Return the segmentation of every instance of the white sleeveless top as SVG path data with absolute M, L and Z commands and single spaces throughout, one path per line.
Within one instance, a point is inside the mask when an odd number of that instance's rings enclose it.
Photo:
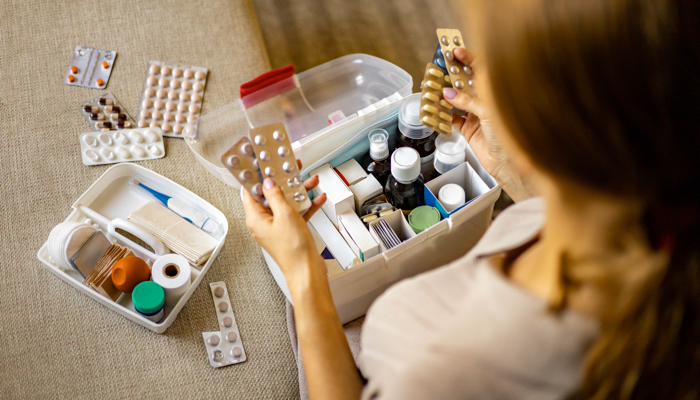
M 570 310 L 555 314 L 549 311 L 545 300 L 517 286 L 496 270 L 485 257 L 519 247 L 533 239 L 541 230 L 545 218 L 542 199 L 531 199 L 509 207 L 494 222 L 482 239 L 468 254 L 452 263 L 394 285 L 375 301 L 368 312 L 362 328 L 360 353 L 356 363 L 367 380 L 362 399 L 562 399 L 579 387 L 583 371 L 583 360 L 599 329 L 596 321 Z

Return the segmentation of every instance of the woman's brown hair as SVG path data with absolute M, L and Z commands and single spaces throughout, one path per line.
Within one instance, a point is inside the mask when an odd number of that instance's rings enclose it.
M 610 309 L 603 311 L 600 337 L 589 351 L 582 392 L 585 397 L 600 399 L 700 399 L 700 200 L 697 193 L 700 183 L 700 0 L 485 0 L 471 22 L 480 26 L 482 50 L 499 113 L 516 142 L 537 166 L 556 177 L 617 197 L 641 199 L 647 208 L 641 220 L 649 249 L 669 253 L 669 262 L 660 272 L 635 283 L 625 296 L 607 288 Z

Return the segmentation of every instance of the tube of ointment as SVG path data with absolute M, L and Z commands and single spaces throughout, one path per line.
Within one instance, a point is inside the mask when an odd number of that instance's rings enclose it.
M 137 174 L 130 179 L 128 184 L 130 188 L 145 195 L 150 198 L 159 202 L 192 224 L 214 237 L 218 235 L 221 225 L 220 223 L 207 214 L 195 208 L 186 202 L 175 197 L 169 196 L 153 188 L 154 185 L 146 179 Z

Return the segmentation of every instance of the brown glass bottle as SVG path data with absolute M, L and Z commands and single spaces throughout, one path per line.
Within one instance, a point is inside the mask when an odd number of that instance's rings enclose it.
M 433 161 L 436 148 L 435 141 L 439 134 L 431 128 L 424 126 L 420 120 L 420 92 L 407 97 L 403 102 L 398 115 L 398 133 L 397 148 L 402 147 L 409 147 L 415 149 L 420 155 L 421 172 L 427 182 L 439 175 L 433 165 Z

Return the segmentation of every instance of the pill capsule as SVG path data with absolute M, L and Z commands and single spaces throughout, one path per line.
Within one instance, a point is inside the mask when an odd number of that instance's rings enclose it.
M 216 346 L 220 343 L 220 339 L 217 333 L 214 335 L 210 336 L 208 340 L 208 344 L 212 346 Z
M 256 170 L 259 171 L 260 169 L 258 164 L 258 160 L 256 157 L 253 161 L 253 164 Z
M 156 85 L 158 81 L 156 77 L 154 76 L 150 76 L 147 80 L 147 84 L 150 86 L 156 86 Z
M 147 97 L 153 97 L 155 93 L 153 88 L 151 87 L 147 87 L 144 92 L 144 95 Z
M 177 99 L 178 95 L 177 91 L 173 90 L 171 90 L 168 94 L 168 96 L 167 97 L 172 100 L 173 100 Z
M 113 105 L 114 103 L 112 99 L 106 98 L 100 98 L 98 102 L 99 102 L 100 105 Z
M 242 351 L 240 347 L 233 347 L 231 350 L 230 354 L 235 357 L 237 358 L 241 356 L 242 355 Z
M 451 85 L 451 80 L 449 75 L 445 75 L 443 78 L 445 82 Z
M 247 169 L 242 171 L 239 174 L 239 179 L 244 182 L 250 181 L 253 177 L 253 172 Z
M 175 123 L 173 126 L 173 132 L 177 134 L 181 133 L 183 128 L 182 127 L 179 123 Z
M 276 176 L 276 169 L 273 167 L 269 166 L 265 168 L 265 175 L 268 177 L 272 177 Z
M 98 145 L 97 140 L 93 137 L 89 135 L 85 135 L 83 138 L 83 140 L 88 146 L 95 147 Z
M 445 132 L 450 133 L 451 133 L 452 129 L 451 126 L 448 125 L 444 123 L 440 123 L 438 127 Z
M 142 118 L 148 118 L 150 115 L 150 113 L 146 108 L 142 109 L 140 114 Z
M 189 108 L 190 113 L 197 113 L 199 110 L 198 106 L 194 103 L 190 105 Z
M 104 148 L 99 152 L 103 155 L 103 156 L 109 160 L 114 160 L 116 157 L 113 152 L 108 149 Z
M 456 65 L 452 65 L 449 69 L 449 71 L 451 74 L 458 75 L 460 71 L 460 70 Z
M 474 86 L 474 82 L 471 78 L 469 81 L 468 79 L 468 86 L 473 88 Z
M 184 128 L 183 135 L 191 137 L 193 137 L 195 133 L 195 127 L 189 125 Z
M 443 98 L 441 101 L 440 99 L 439 105 L 448 110 L 450 110 L 454 107 L 445 100 Z
M 439 90 L 441 89 L 441 85 L 435 81 L 429 80 L 425 82 L 425 85 L 434 90 Z
M 182 89 L 187 90 L 191 89 L 192 86 L 190 82 L 186 80 L 184 81 L 183 81 L 181 85 Z
M 285 138 L 285 134 L 282 132 L 278 131 L 274 131 L 272 136 L 274 140 L 279 141 L 283 141 Z
M 110 128 L 112 127 L 112 123 L 108 121 L 99 121 L 101 122 L 97 122 L 96 126 L 100 128 Z
M 137 132 L 135 131 L 131 131 L 129 134 L 129 138 L 135 142 L 136 143 L 142 143 L 144 140 L 142 136 Z
M 280 146 L 277 151 L 278 155 L 281 157 L 288 157 L 290 154 L 290 152 L 288 148 L 284 146 Z
M 154 120 L 151 121 L 149 125 L 152 128 L 158 128 L 159 126 L 159 125 L 158 121 L 154 119 Z
M 294 165 L 292 162 L 286 161 L 283 163 L 283 167 L 282 167 L 285 172 L 290 173 L 294 171 Z
M 173 111 L 171 110 L 175 109 L 175 105 L 173 101 L 168 101 L 165 105 L 166 110 Z
M 160 73 L 160 69 L 158 65 L 153 64 L 149 69 L 150 74 L 152 75 L 156 75 Z
M 453 61 L 454 59 L 454 57 L 451 51 L 448 50 L 444 52 L 445 59 L 447 59 L 449 61 Z
M 105 61 L 104 60 L 101 64 L 103 69 L 105 69 L 109 68 L 109 63 Z
M 294 200 L 297 202 L 302 202 L 306 199 L 306 195 L 300 192 L 296 192 L 294 195 Z
M 161 154 L 161 150 L 155 144 L 151 144 L 148 148 L 151 153 L 155 156 L 159 156 Z
M 101 113 L 91 113 L 90 115 L 90 119 L 93 120 L 103 120 L 105 117 L 105 115 Z
M 257 135 L 254 139 L 254 143 L 259 146 L 264 146 L 266 143 L 266 139 L 265 137 L 261 135 Z
M 89 150 L 89 149 L 85 151 L 85 155 L 91 160 L 96 163 L 99 159 L 99 155 L 92 150 Z
M 108 113 L 120 113 L 121 111 L 120 107 L 119 106 L 109 105 L 105 107 L 105 111 Z
M 226 162 L 229 167 L 235 169 L 236 167 L 237 169 L 240 164 L 240 158 L 234 155 L 232 155 L 228 157 Z M 217 297 L 221 297 L 222 293 L 221 295 L 217 295 Z M 223 288 L 221 290 L 223 293 Z M 216 293 L 216 288 L 215 290 L 215 295 Z
M 160 87 L 167 87 L 169 82 L 168 81 L 165 77 L 161 77 L 158 83 Z
M 441 71 L 437 69 L 433 68 L 429 68 L 428 72 L 432 75 L 437 78 L 442 78 L 444 75 L 445 74 Z
M 147 156 L 147 153 L 140 147 L 136 145 L 132 145 L 134 146 L 131 146 L 131 152 L 135 154 L 138 157 L 142 158 Z
M 195 79 L 198 80 L 203 80 L 205 76 L 203 71 L 196 71 L 195 75 Z
M 161 73 L 166 76 L 170 74 L 171 71 L 169 67 L 167 66 L 163 66 L 161 69 Z
M 68 77 L 67 78 L 70 83 L 76 82 L 75 81 L 75 77 L 72 75 L 68 75 Z
M 184 103 L 180 103 L 177 108 L 178 110 L 179 111 L 185 113 L 183 112 L 187 112 L 187 105 Z
M 222 325 L 227 328 L 232 326 L 233 321 L 231 317 L 227 316 L 222 319 Z
M 74 74 L 78 73 L 78 68 L 75 66 L 71 66 L 70 69 L 70 71 Z
M 127 128 L 127 129 L 132 127 L 132 123 L 129 121 L 117 121 L 117 127 L 120 128 Z
M 104 85 L 104 81 L 102 79 L 98 79 L 97 78 L 96 83 L 98 86 L 102 86 Z
M 187 122 L 191 124 L 192 123 L 196 120 L 197 117 L 194 115 L 192 114 L 187 117 Z
M 170 132 L 171 129 L 171 125 L 166 121 L 167 122 L 163 122 L 162 126 L 161 124 L 161 130 L 162 128 L 163 132 Z
M 429 125 L 430 126 L 436 126 L 438 121 L 433 118 L 428 116 L 424 116 L 421 121 L 425 124 Z
M 464 84 L 461 80 L 457 79 L 459 80 L 455 80 L 454 85 L 455 88 L 459 90 L 463 89 L 464 88 Z
M 224 287 L 218 286 L 214 289 L 214 295 L 219 298 L 221 298 L 225 293 Z
M 106 128 L 102 128 L 101 131 L 111 131 L 115 129 Z
M 156 97 L 159 99 L 161 99 L 165 98 L 167 94 L 165 90 L 163 88 L 159 88 L 156 93 Z
M 154 120 L 160 119 L 161 118 L 161 114 L 160 111 L 156 110 L 154 110 L 151 115 Z
M 423 109 L 423 111 L 433 114 L 437 113 L 438 112 L 437 108 L 428 104 L 425 104 L 422 109 Z
M 141 119 L 138 123 L 138 127 L 142 128 L 148 126 L 148 122 L 145 119 Z
M 453 39 L 453 43 L 457 46 L 461 46 L 461 38 L 460 38 L 457 36 L 456 35 Z
M 435 102 L 439 101 L 439 97 L 432 93 L 427 92 L 422 96 L 426 99 L 430 101 Z
M 182 71 L 179 67 L 175 67 L 172 71 L 173 72 L 173 76 L 178 77 L 180 77 L 182 75 Z
M 114 135 L 114 139 L 118 142 L 124 144 L 125 144 L 128 142 L 128 138 L 124 135 L 119 132 L 116 132 Z
M 452 120 L 452 116 L 444 112 L 440 112 L 438 115 L 441 119 L 446 121 L 451 122 Z
M 184 91 L 180 93 L 179 98 L 180 100 L 184 102 L 189 100 L 189 96 L 187 92 L 185 91 Z
M 151 130 L 147 130 L 144 134 L 144 135 L 149 142 L 156 142 L 160 140 L 159 135 L 155 132 Z M 136 133 L 137 135 L 139 134 L 137 133 Z
M 201 100 L 201 95 L 198 93 L 193 93 L 191 96 L 191 100 L 194 102 L 200 102 Z
M 182 123 L 186 121 L 186 117 L 181 113 L 177 113 L 175 117 L 175 120 L 180 123 Z
M 163 101 L 161 100 L 156 100 L 154 103 L 154 107 L 158 110 L 159 110 L 163 109 L 164 105 Z
M 245 144 L 241 145 L 240 151 L 244 154 L 249 156 L 252 155 L 254 150 L 252 145 L 249 143 L 243 143 Z
M 226 336 L 227 341 L 232 343 L 236 341 L 237 340 L 237 336 L 236 332 L 232 331 L 230 332 L 228 332 Z
M 183 74 L 185 78 L 189 79 L 192 78 L 193 74 L 193 71 L 189 69 L 186 69 Z
M 448 46 L 450 45 L 449 40 L 446 36 L 442 36 L 440 40 L 443 45 Z
M 172 81 L 171 79 L 170 85 L 171 89 L 178 89 L 180 85 L 180 83 L 177 79 L 173 79 Z
M 471 75 L 473 73 L 473 69 L 469 66 L 465 64 L 463 68 L 466 74 Z
M 110 117 L 113 120 L 124 121 L 128 118 L 127 117 L 125 114 L 117 113 L 112 113 Z
M 254 185 L 251 190 L 252 190 L 253 194 L 260 196 L 264 195 L 263 194 L 263 189 L 262 184 L 258 183 Z
M 147 98 L 146 98 L 142 100 L 142 105 L 144 109 L 148 109 L 148 108 L 152 107 L 153 104 L 151 100 Z
M 163 115 L 163 119 L 166 121 L 171 121 L 173 118 L 173 116 L 171 112 L 170 111 L 166 111 Z
M 194 82 L 193 89 L 194 91 L 198 92 L 202 91 L 203 87 L 203 86 L 200 82 L 196 82 L 195 84 Z
M 268 151 L 264 150 L 260 152 L 259 155 L 260 160 L 264 161 L 268 161 L 271 159 L 271 155 Z

